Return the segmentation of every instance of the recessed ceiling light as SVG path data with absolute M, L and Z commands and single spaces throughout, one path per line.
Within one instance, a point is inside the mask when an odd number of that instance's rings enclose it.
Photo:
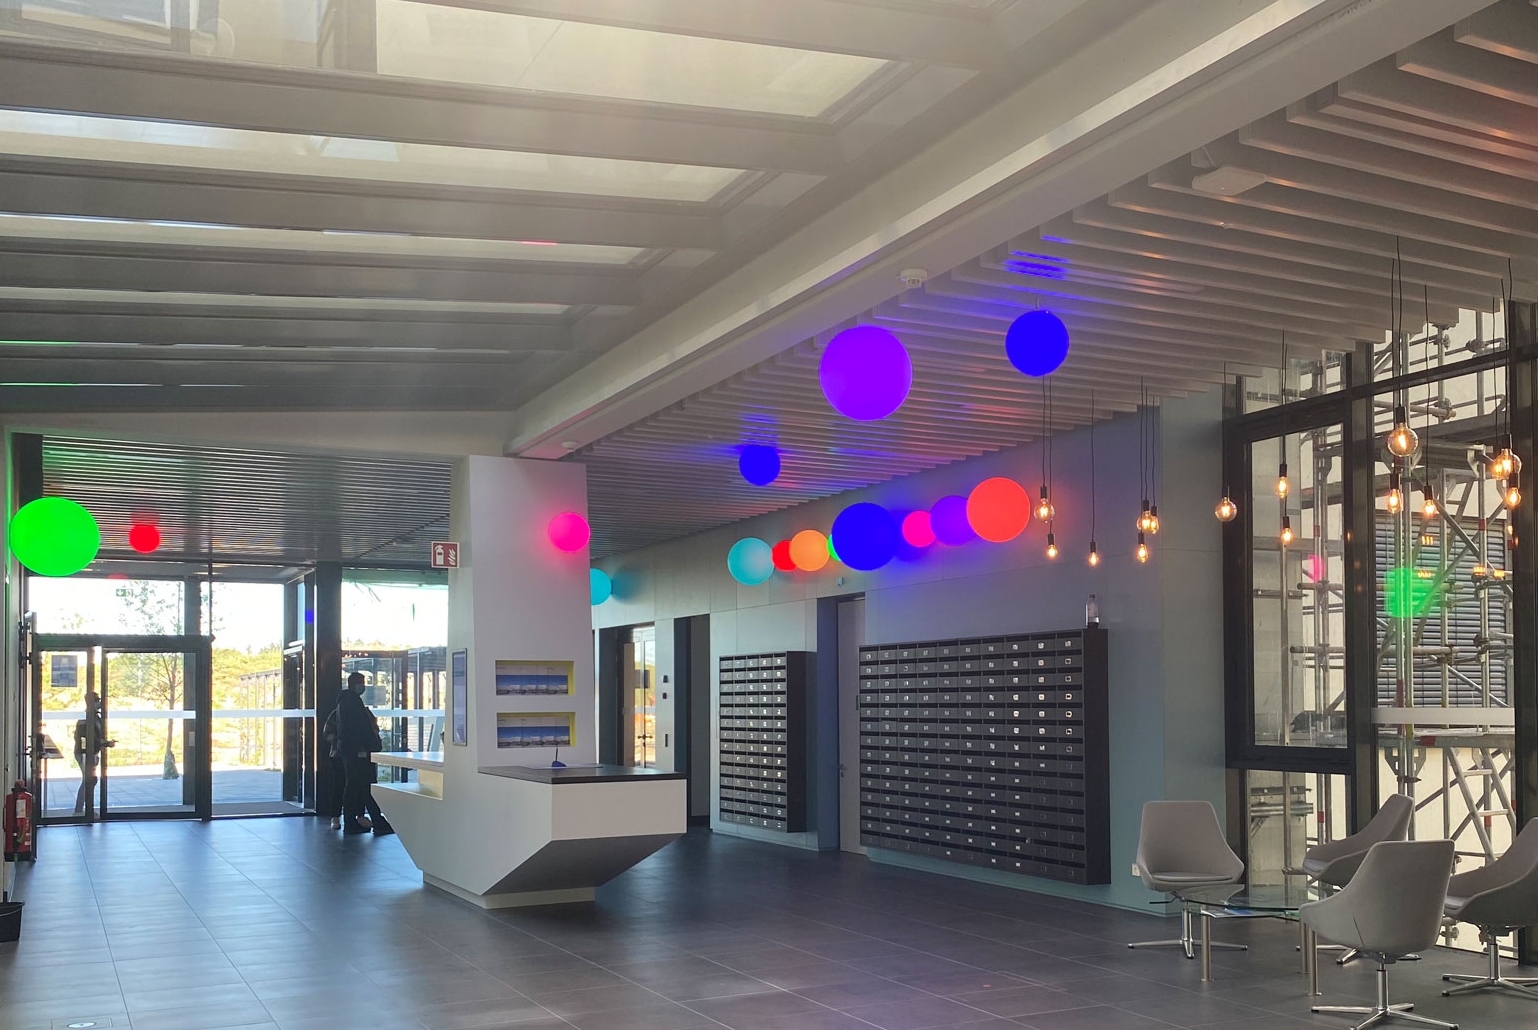
M 1192 188 L 1200 192 L 1224 196 L 1238 195 L 1265 183 L 1268 178 L 1262 173 L 1227 165 L 1223 165 L 1211 171 L 1195 176 L 1191 183 Z

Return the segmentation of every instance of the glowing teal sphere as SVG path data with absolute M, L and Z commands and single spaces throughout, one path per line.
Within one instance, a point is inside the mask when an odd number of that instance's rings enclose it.
M 728 570 L 735 580 L 744 585 L 758 585 L 768 580 L 774 572 L 772 546 L 758 538 L 749 537 L 739 540 L 730 550 L 727 557 Z
M 613 592 L 613 583 L 611 577 L 601 569 L 593 568 L 590 571 L 590 597 L 592 605 L 597 606 L 609 599 Z

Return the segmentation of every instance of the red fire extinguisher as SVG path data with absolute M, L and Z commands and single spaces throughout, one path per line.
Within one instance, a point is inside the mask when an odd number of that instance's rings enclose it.
M 35 861 L 35 837 L 34 796 L 26 790 L 23 781 L 17 780 L 5 801 L 3 826 L 4 840 L 4 861 Z

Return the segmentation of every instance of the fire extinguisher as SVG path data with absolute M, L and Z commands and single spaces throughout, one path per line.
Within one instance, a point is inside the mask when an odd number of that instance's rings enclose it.
M 5 801 L 3 826 L 4 838 L 4 861 L 35 861 L 35 837 L 34 796 L 26 790 L 23 781 L 17 780 Z

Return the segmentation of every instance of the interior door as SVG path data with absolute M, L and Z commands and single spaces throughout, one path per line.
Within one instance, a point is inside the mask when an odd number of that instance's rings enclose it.
M 859 651 L 864 642 L 864 623 L 865 601 L 861 598 L 842 602 L 838 606 L 838 639 L 840 834 L 840 849 L 862 855 L 867 851 L 860 843 L 859 676 Z
M 97 697 L 97 649 L 90 647 L 52 650 L 38 647 L 32 652 L 33 711 L 36 715 L 32 740 L 32 780 L 41 822 L 91 822 L 99 810 L 99 749 L 102 739 L 94 721 L 87 721 L 87 705 Z

